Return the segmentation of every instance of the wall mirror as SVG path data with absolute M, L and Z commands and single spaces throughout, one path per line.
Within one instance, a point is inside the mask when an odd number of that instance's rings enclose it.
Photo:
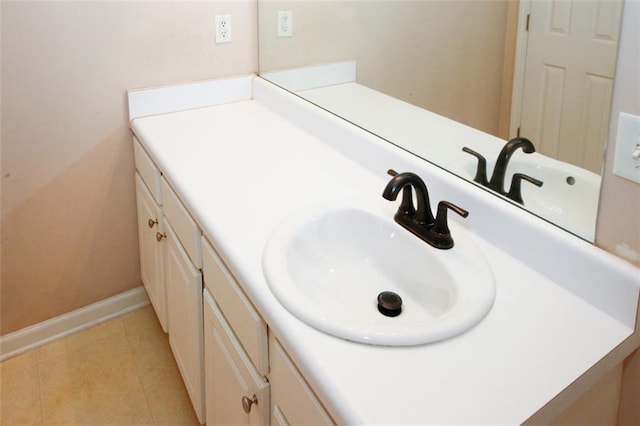
M 532 154 L 516 148 L 505 172 L 505 190 L 517 172 L 543 182 L 540 188 L 525 179 L 521 183 L 522 202 L 504 194 L 497 195 L 589 241 L 593 241 L 605 140 L 607 132 L 623 0 L 389 0 L 297 1 L 259 0 L 259 75 L 406 150 L 472 182 L 475 178 L 479 159 L 461 148 L 468 148 L 485 157 L 488 178 L 506 141 L 520 135 L 531 140 L 536 150 Z M 454 132 L 448 131 L 451 120 L 464 124 Z M 469 136 L 470 127 L 484 132 L 481 137 Z M 479 182 L 473 182 L 483 189 L 490 190 Z

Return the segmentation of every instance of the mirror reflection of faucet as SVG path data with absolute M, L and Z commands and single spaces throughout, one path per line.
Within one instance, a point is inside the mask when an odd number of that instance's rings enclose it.
M 469 215 L 467 211 L 448 201 L 439 201 L 435 218 L 431 210 L 428 191 L 425 182 L 417 175 L 410 172 L 398 173 L 390 168 L 387 173 L 393 177 L 384 189 L 383 197 L 390 201 L 395 201 L 402 188 L 403 196 L 400 207 L 394 217 L 396 222 L 432 246 L 439 249 L 450 249 L 455 245 L 448 226 L 448 218 L 447 211 L 451 210 L 465 218 Z M 417 199 L 417 209 L 413 206 L 412 187 L 415 191 Z
M 507 197 L 512 200 L 524 205 L 521 193 L 521 184 L 523 180 L 533 184 L 539 187 L 543 186 L 543 182 L 530 176 L 520 173 L 516 173 L 513 175 L 510 187 L 507 192 L 504 188 L 504 183 L 507 167 L 510 159 L 514 152 L 521 148 L 527 154 L 535 152 L 535 147 L 531 141 L 522 137 L 516 137 L 506 143 L 498 155 L 494 168 L 491 179 L 487 180 L 486 165 L 486 160 L 481 154 L 466 147 L 461 148 L 463 151 L 472 155 L 478 159 L 478 165 L 474 181 L 499 193 Z

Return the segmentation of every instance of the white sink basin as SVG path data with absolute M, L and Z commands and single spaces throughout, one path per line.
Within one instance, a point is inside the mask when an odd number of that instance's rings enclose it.
M 326 333 L 357 342 L 380 345 L 416 345 L 442 340 L 466 331 L 478 323 L 489 312 L 495 297 L 495 281 L 492 270 L 482 252 L 460 226 L 449 223 L 456 246 L 449 250 L 438 250 L 427 244 L 394 222 L 393 212 L 356 207 L 345 204 L 310 206 L 290 216 L 273 232 L 264 251 L 263 270 L 270 289 L 282 305 L 297 318 Z M 402 312 L 396 317 L 385 316 L 378 311 L 377 296 L 384 291 L 396 292 L 402 299 Z
M 522 173 L 542 181 L 544 186 L 538 187 L 526 182 L 522 182 L 522 197 L 526 209 L 592 242 L 595 235 L 595 225 L 600 185 L 600 176 L 587 170 L 538 154 L 526 154 L 516 153 L 509 163 L 505 176 L 505 190 L 508 191 L 514 173 Z M 474 178 L 477 166 L 477 160 L 469 154 L 461 154 L 460 158 L 454 161 L 447 166 L 453 172 L 470 180 Z M 487 174 L 490 179 L 495 163 L 495 158 L 491 159 L 487 158 Z

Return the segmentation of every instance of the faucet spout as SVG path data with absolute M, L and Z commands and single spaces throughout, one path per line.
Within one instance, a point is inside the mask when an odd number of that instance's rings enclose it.
M 495 164 L 492 176 L 488 183 L 488 187 L 502 194 L 505 194 L 504 183 L 505 176 L 508 164 L 511 157 L 518 149 L 522 149 L 526 153 L 531 153 L 535 152 L 535 147 L 531 141 L 523 137 L 516 137 L 506 143 L 499 154 Z
M 432 226 L 435 221 L 431 210 L 428 192 L 427 188 L 423 180 L 415 174 L 410 172 L 406 172 L 395 175 L 389 182 L 383 192 L 383 197 L 390 201 L 395 201 L 401 190 L 405 188 L 410 189 L 410 185 L 415 189 L 417 201 L 417 208 L 413 220 L 421 225 Z M 401 214 L 406 215 L 408 206 L 405 206 L 407 200 L 411 200 L 409 191 L 405 191 L 402 206 L 403 213 L 399 210 L 397 215 Z

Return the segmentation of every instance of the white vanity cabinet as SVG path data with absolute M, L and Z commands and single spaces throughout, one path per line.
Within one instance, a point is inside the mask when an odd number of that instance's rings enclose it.
M 475 423 L 496 424 L 547 423 L 638 347 L 638 270 L 605 255 L 552 226 L 496 199 L 394 147 L 257 77 L 246 77 L 130 92 L 131 127 L 167 180 L 157 200 L 150 165 L 136 160 L 137 171 L 164 214 L 165 283 L 168 293 L 168 328 L 172 346 L 201 421 L 211 423 L 309 424 L 398 423 Z M 388 165 L 417 173 L 453 201 L 462 199 L 475 218 L 463 224 L 492 267 L 498 291 L 492 309 L 474 329 L 433 345 L 389 348 L 357 344 L 323 335 L 291 316 L 271 293 L 261 268 L 266 239 L 298 206 L 334 203 L 337 197 L 392 218 L 394 207 L 380 199 L 380 191 L 388 181 L 383 172 Z M 370 381 L 370 364 L 398 369 L 400 379 L 392 396 L 385 381 Z M 470 140 L 481 140 L 481 133 L 449 121 L 436 132 L 465 135 Z M 503 233 L 518 231 L 518 240 L 503 238 Z M 194 390 L 203 379 L 206 398 Z M 564 264 L 575 265 L 581 274 L 569 273 Z M 426 404 L 416 403 L 416 388 L 420 397 Z M 524 333 L 504 333 L 508 330 L 528 330 Z M 203 342 L 204 362 L 198 362 Z M 512 347 L 522 356 L 509 356 Z M 284 178 L 288 190 L 281 191 Z M 202 283 L 197 274 L 202 266 Z
M 165 278 L 167 290 L 167 307 L 169 322 L 169 342 L 196 414 L 202 424 L 205 419 L 204 388 L 204 361 L 202 285 L 200 238 L 200 230 L 167 182 L 163 178 L 162 183 L 163 205 L 166 233 Z
M 164 238 L 165 232 L 161 202 L 160 179 L 161 174 L 155 166 L 138 141 L 134 137 L 134 149 L 136 169 L 135 179 L 136 191 L 137 213 L 138 233 L 141 277 L 143 284 L 163 330 L 168 331 L 166 300 L 166 291 L 164 279 Z

